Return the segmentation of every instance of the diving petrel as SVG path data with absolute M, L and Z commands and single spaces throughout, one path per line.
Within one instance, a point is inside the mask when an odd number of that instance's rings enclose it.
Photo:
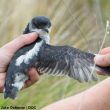
M 110 67 L 107 67 L 94 66 L 94 60 L 93 60 L 95 56 L 94 54 L 81 51 L 78 49 L 72 47 L 66 46 L 57 46 L 51 45 L 49 44 L 50 36 L 49 38 L 49 33 L 51 29 L 51 24 L 50 19 L 44 16 L 36 16 L 38 17 L 34 17 L 28 24 L 23 34 L 25 34 L 33 32 L 37 32 L 39 35 L 38 39 L 36 41 L 29 45 L 25 46 L 17 51 L 11 61 L 8 68 L 6 76 L 4 94 L 4 98 L 9 98 L 7 97 L 14 99 L 16 98 L 18 91 L 22 90 L 20 89 L 24 86 L 24 82 L 28 79 L 27 71 L 28 72 L 30 68 L 35 67 L 41 74 L 46 73 L 47 73 L 50 75 L 66 75 L 77 80 L 81 82 L 87 82 L 93 80 L 97 80 L 96 76 L 97 75 L 93 74 L 92 69 L 95 67 L 95 69 L 100 69 L 104 71 L 110 72 Z

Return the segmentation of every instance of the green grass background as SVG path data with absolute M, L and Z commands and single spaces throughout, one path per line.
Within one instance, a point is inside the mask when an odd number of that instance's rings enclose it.
M 106 23 L 107 20 L 110 20 L 110 0 L 9 0 L 0 0 L 0 46 L 2 46 L 16 37 L 22 34 L 23 31 L 28 22 L 31 18 L 35 16 L 42 15 L 48 16 L 51 20 L 53 25 L 51 35 L 50 33 L 51 39 L 51 44 L 60 45 L 68 45 L 73 46 L 85 51 L 89 51 L 93 52 L 98 53 L 99 50 L 105 33 Z M 39 110 L 43 107 L 51 103 L 64 98 L 78 93 L 89 88 L 95 84 L 99 82 L 105 78 L 99 78 L 99 81 L 97 82 L 83 83 L 83 84 L 73 80 L 67 77 L 55 77 L 46 75 L 42 75 L 44 76 L 41 76 L 39 81 L 31 87 L 21 91 L 17 99 L 18 100 L 9 100 L 11 99 L 4 100 L 3 98 L 3 94 L 0 95 L 0 106 L 21 106 L 34 105 L 38 108 L 36 109 Z M 103 46 L 104 47 L 109 46 L 110 44 L 110 36 L 108 35 Z

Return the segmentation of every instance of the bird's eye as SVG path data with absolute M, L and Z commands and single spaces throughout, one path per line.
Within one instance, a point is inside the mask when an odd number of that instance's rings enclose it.
M 40 29 L 41 29 L 45 27 L 45 25 L 41 24 L 36 27 Z
M 39 23 L 33 22 L 33 28 L 37 28 L 40 29 L 44 28 L 46 24 L 38 22 Z
M 32 23 L 32 27 L 35 28 L 37 27 L 38 23 L 33 20 Z
M 32 23 L 36 26 L 38 24 L 35 22 Z

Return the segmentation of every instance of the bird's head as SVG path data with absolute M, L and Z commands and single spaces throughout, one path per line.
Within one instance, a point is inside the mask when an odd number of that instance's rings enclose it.
M 25 33 L 36 32 L 38 33 L 40 38 L 47 41 L 49 40 L 49 33 L 51 30 L 51 23 L 49 18 L 45 16 L 36 16 L 38 17 L 34 17 L 29 23 L 26 28 L 24 33 L 27 34 Z

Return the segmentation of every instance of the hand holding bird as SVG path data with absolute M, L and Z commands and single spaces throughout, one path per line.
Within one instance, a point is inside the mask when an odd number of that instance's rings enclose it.
M 32 34 L 28 34 L 22 35 L 18 37 L 12 41 L 8 43 L 2 47 L 0 49 L 0 92 L 3 92 L 5 80 L 6 72 L 9 64 L 13 56 L 17 50 L 25 45 L 27 45 L 31 43 L 36 40 L 38 35 L 35 33 L 30 33 Z M 39 76 L 35 68 L 33 68 L 27 73 L 29 76 L 29 80 L 26 81 L 25 86 L 25 87 L 29 87 L 30 86 L 34 83 L 39 79 Z
M 4 98 L 10 98 L 15 99 L 18 93 L 22 88 L 24 85 L 25 81 L 29 79 L 27 72 L 33 67 L 35 67 L 39 72 L 41 74 L 48 73 L 46 74 L 58 76 L 61 75 L 65 75 L 70 77 L 81 82 L 86 82 L 94 80 L 97 80 L 96 74 L 94 74 L 93 70 L 101 70 L 109 73 L 110 72 L 110 68 L 109 66 L 103 67 L 96 65 L 95 66 L 94 60 L 95 54 L 85 52 L 80 50 L 73 47 L 67 46 L 54 46 L 49 44 L 50 37 L 49 35 L 51 28 L 51 24 L 50 19 L 44 16 L 37 16 L 39 17 L 34 17 L 28 24 L 24 32 L 24 34 L 34 32 L 38 33 L 38 39 L 29 45 L 24 46 L 24 47 L 19 49 L 15 54 L 12 59 L 9 65 L 8 70 L 6 76 L 5 87 L 4 94 Z

